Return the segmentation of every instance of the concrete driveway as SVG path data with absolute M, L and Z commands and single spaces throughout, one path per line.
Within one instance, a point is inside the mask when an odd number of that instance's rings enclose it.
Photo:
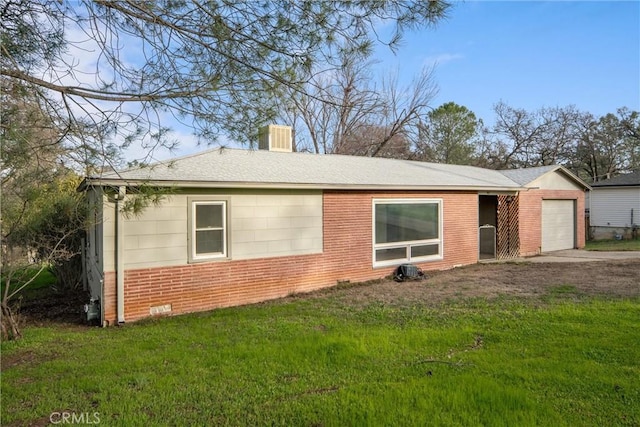
M 543 253 L 537 256 L 525 258 L 524 261 L 536 263 L 565 262 L 585 262 L 594 261 L 617 260 L 637 259 L 640 263 L 640 251 L 589 251 L 574 249 L 569 250 L 565 250 Z

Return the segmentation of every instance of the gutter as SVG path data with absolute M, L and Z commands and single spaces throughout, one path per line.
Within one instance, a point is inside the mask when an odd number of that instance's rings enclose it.
M 484 191 L 503 192 L 526 191 L 527 187 L 522 186 L 500 185 L 496 186 L 484 185 L 471 186 L 467 185 L 399 185 L 362 184 L 298 183 L 289 183 L 235 182 L 199 181 L 173 181 L 151 180 L 129 180 L 102 178 L 86 178 L 79 187 L 79 191 L 92 185 L 105 186 L 120 186 L 135 187 L 139 186 L 177 188 L 221 188 L 230 189 L 234 188 L 253 189 L 299 189 L 332 190 L 391 191 Z
M 612 184 L 606 185 L 608 184 L 600 185 L 596 185 L 594 184 L 591 186 L 593 190 L 594 189 L 607 188 L 605 189 L 616 188 L 620 188 L 639 187 L 640 189 L 640 183 L 637 183 L 633 184 L 616 184 L 610 185 Z

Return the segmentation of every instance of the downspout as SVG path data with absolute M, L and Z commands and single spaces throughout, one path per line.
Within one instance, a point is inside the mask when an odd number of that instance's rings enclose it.
M 119 325 L 125 323 L 124 308 L 124 244 L 124 219 L 122 214 L 120 205 L 126 194 L 126 186 L 120 186 L 115 197 L 115 216 L 116 240 L 115 244 L 116 248 L 115 254 L 116 262 L 116 279 L 117 321 Z
M 589 193 L 585 194 L 585 198 L 588 195 L 589 203 L 588 209 L 589 211 L 589 224 L 587 227 L 585 218 L 585 242 L 593 238 L 594 238 L 595 233 L 594 231 L 594 235 L 591 234 L 591 230 L 593 221 L 592 214 L 593 216 L 592 206 L 592 202 L 593 194 L 591 193 L 592 189 L 587 189 L 586 188 L 585 193 Z

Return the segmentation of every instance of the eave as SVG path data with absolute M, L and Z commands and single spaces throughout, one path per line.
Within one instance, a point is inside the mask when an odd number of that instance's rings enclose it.
M 385 191 L 456 191 L 501 192 L 513 193 L 528 189 L 518 186 L 490 186 L 485 185 L 471 186 L 441 185 L 395 185 L 361 184 L 337 184 L 315 183 L 239 182 L 185 181 L 139 180 L 127 180 L 112 178 L 85 178 L 79 186 L 77 191 L 85 191 L 91 187 L 118 187 L 122 186 L 129 187 L 139 187 L 144 186 L 151 187 L 174 188 L 215 189 L 297 189 L 320 190 Z

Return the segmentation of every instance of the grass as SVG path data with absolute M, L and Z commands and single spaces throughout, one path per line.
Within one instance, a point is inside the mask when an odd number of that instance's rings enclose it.
M 56 278 L 48 268 L 45 268 L 38 273 L 40 266 L 32 266 L 16 271 L 12 279 L 11 287 L 10 291 L 17 289 L 20 286 L 37 275 L 33 281 L 24 289 L 19 293 L 26 297 L 31 297 L 40 293 L 45 289 L 49 288 L 56 283 Z M 5 277 L 2 277 L 0 283 L 0 292 L 4 292 L 5 285 Z
M 559 286 L 541 299 L 473 299 L 450 302 L 436 307 L 375 303 L 355 308 L 335 297 L 340 290 L 313 299 L 290 298 L 274 302 L 177 317 L 156 319 L 112 328 L 28 327 L 22 341 L 2 343 L 2 425 L 45 425 L 53 412 L 69 412 L 97 416 L 103 425 L 430 425 L 543 426 L 640 425 L 640 326 L 638 319 L 640 300 L 576 297 L 573 286 Z
M 587 241 L 586 244 L 585 249 L 591 251 L 640 251 L 640 238 L 635 240 L 597 240 Z

